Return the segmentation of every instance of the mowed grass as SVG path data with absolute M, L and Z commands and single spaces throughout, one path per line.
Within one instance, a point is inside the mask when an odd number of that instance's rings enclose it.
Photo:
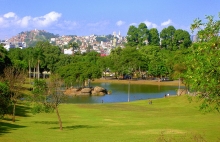
M 205 114 L 198 110 L 200 104 L 194 101 L 191 103 L 188 101 L 187 96 L 177 96 L 173 97 L 158 99 L 153 99 L 152 105 L 148 104 L 148 100 L 142 100 L 133 102 L 104 104 L 61 104 L 59 108 L 61 118 L 63 122 L 63 131 L 59 130 L 59 127 L 56 113 L 43 113 L 35 115 L 31 114 L 25 106 L 20 106 L 18 112 L 18 116 L 16 116 L 17 121 L 13 123 L 9 120 L 9 116 L 0 122 L 0 141 L 3 142 L 109 142 L 152 141 L 181 141 L 185 142 L 192 141 L 206 141 L 211 142 L 220 141 L 220 114 L 216 112 L 207 113 Z

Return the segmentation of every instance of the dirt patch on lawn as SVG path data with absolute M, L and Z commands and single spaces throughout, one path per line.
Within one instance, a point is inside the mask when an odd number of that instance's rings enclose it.
M 176 129 L 148 129 L 150 130 L 138 131 L 131 131 L 131 133 L 144 134 L 184 134 L 187 132 L 182 130 Z
M 98 83 L 115 83 L 124 84 L 128 84 L 130 82 L 132 84 L 141 84 L 156 85 L 171 86 L 177 86 L 179 85 L 179 81 L 178 80 L 170 81 L 163 81 L 159 82 L 158 80 L 126 80 L 110 79 L 106 79 L 102 78 L 100 79 L 96 79 L 93 81 L 91 82 Z M 181 83 L 180 84 L 181 86 L 185 86 Z

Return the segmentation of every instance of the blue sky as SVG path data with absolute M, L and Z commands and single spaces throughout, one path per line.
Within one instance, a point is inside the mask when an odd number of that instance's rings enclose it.
M 99 35 L 103 35 L 112 34 L 115 30 L 118 34 L 119 30 L 122 35 L 126 35 L 130 25 L 137 25 L 143 22 L 147 25 L 149 29 L 155 27 L 160 31 L 167 26 L 172 25 L 177 29 L 183 29 L 190 32 L 190 26 L 196 18 L 204 19 L 206 15 L 212 15 L 218 18 L 218 14 L 220 11 L 220 0 L 61 0 L 0 0 L 0 39 L 7 39 L 23 31 L 33 30 L 34 29 L 45 30 L 52 33 L 62 35 L 77 35 L 81 36 L 94 34 Z

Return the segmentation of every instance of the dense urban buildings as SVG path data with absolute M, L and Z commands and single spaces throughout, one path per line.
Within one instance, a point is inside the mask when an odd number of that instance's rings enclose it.
M 65 35 L 61 36 L 52 34 L 47 32 L 43 30 L 39 30 L 35 29 L 35 30 L 24 32 L 19 33 L 18 35 L 5 40 L 0 40 L 0 43 L 4 45 L 4 47 L 8 50 L 11 48 L 21 48 L 31 47 L 38 41 L 45 40 L 43 41 L 48 41 L 52 44 L 61 47 L 63 50 L 64 54 L 73 54 L 73 52 L 78 52 L 79 50 L 82 54 L 83 53 L 89 50 L 93 50 L 99 52 L 97 53 L 101 53 L 102 56 L 109 55 L 112 48 L 119 47 L 124 47 L 124 43 L 126 42 L 126 38 L 120 35 L 120 31 L 119 33 L 113 32 L 113 34 L 100 36 L 100 35 L 79 36 L 75 35 Z M 80 48 L 76 49 L 72 49 L 74 48 L 69 45 L 71 43 L 74 42 L 78 44 Z

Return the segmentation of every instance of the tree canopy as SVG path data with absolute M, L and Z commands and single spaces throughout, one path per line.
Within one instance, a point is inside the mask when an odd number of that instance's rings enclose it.
M 10 105 L 10 92 L 9 87 L 6 83 L 0 82 L 0 103 L 1 101 L 0 106 L 0 119 L 7 113 Z
M 213 16 L 207 16 L 206 19 L 207 19 L 207 23 L 203 23 L 201 20 L 197 19 L 194 22 L 191 26 L 192 31 L 193 30 L 198 30 L 197 34 L 199 38 L 198 42 L 193 44 L 192 47 L 191 53 L 187 55 L 185 62 L 186 62 L 187 67 L 186 71 L 184 75 L 185 80 L 189 86 L 190 87 L 190 91 L 195 92 L 202 98 L 203 98 L 203 104 L 201 105 L 201 109 L 210 110 L 215 109 L 219 111 L 220 103 L 220 67 L 219 69 L 220 63 L 220 59 L 219 61 L 220 53 L 220 40 L 219 36 L 220 30 L 220 21 L 219 19 L 215 21 Z

